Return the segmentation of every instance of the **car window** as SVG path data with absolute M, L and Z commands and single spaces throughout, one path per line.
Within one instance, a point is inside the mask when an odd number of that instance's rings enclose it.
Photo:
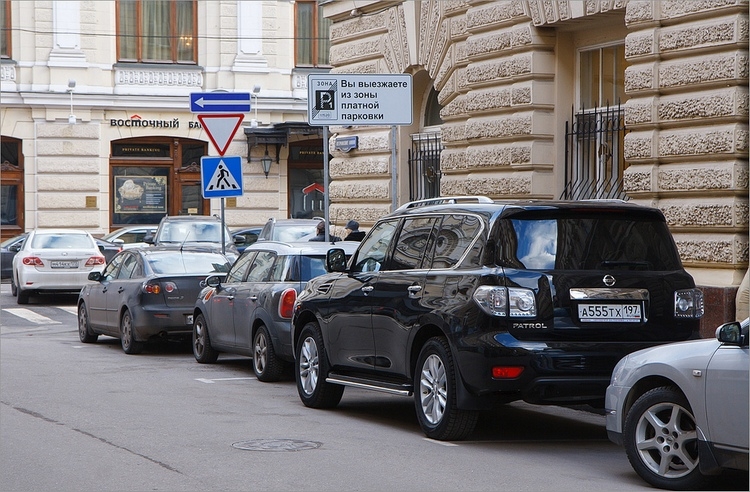
M 327 273 L 325 265 L 325 256 L 300 256 L 300 281 L 308 281 L 313 278 Z
M 477 235 L 480 231 L 482 227 L 482 221 L 477 217 L 472 215 L 450 214 L 444 217 L 437 236 L 433 253 L 432 268 L 450 268 L 458 264 L 475 241 Z
M 387 252 L 395 231 L 398 224 L 398 220 L 391 220 L 378 223 L 372 229 L 370 234 L 361 244 L 358 250 L 355 262 L 352 268 L 352 272 L 360 272 L 379 271 L 385 259 Z
M 396 270 L 417 269 L 422 267 L 424 255 L 434 241 L 435 227 L 439 219 L 438 217 L 419 217 L 405 219 L 397 241 L 395 245 L 393 255 L 387 267 L 388 270 Z
M 273 232 L 273 240 L 284 242 L 295 242 L 306 236 L 316 234 L 316 224 L 310 225 L 281 225 L 277 224 Z
M 116 255 L 106 266 L 101 275 L 101 279 L 107 281 L 116 278 L 117 272 L 124 259 L 126 255 L 120 254 L 122 255 Z
M 289 267 L 290 263 L 292 263 L 292 257 L 285 255 L 277 257 L 271 269 L 268 281 L 275 282 L 295 280 L 292 274 L 294 269 Z
M 246 281 L 250 282 L 253 281 L 266 281 L 273 266 L 276 256 L 274 252 L 264 251 L 259 251 L 254 260 L 250 268 Z
M 51 249 L 89 249 L 95 246 L 89 236 L 84 234 L 68 234 L 46 233 L 34 235 L 31 246 L 32 248 Z
M 228 272 L 230 265 L 225 258 L 221 255 L 210 253 L 200 253 L 174 252 L 170 251 L 163 254 L 153 254 L 149 255 L 148 260 L 150 266 L 153 271 L 158 274 L 198 274 L 223 273 Z
M 122 279 L 137 278 L 139 275 L 132 275 L 136 269 L 138 262 L 136 256 L 132 254 L 128 254 L 123 261 L 121 267 L 117 276 L 118 279 Z
M 242 281 L 256 254 L 254 251 L 244 252 L 234 264 L 227 275 L 226 279 L 226 283 L 238 283 Z

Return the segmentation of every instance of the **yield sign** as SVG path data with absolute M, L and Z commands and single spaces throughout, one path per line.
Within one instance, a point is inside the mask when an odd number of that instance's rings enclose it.
M 197 116 L 202 126 L 219 154 L 219 155 L 224 156 L 229 144 L 233 138 L 241 124 L 244 118 L 244 114 L 199 114 Z

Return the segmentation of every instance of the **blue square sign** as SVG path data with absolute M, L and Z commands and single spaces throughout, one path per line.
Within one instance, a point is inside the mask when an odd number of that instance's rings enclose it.
M 213 157 L 205 156 L 201 158 L 201 171 L 202 195 L 205 199 L 231 197 L 243 195 L 242 176 L 242 158 L 239 156 L 227 156 Z

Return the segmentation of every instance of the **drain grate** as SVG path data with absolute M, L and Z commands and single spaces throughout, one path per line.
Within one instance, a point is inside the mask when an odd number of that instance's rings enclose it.
M 288 439 L 254 439 L 256 440 L 241 441 L 232 444 L 232 447 L 243 450 L 256 451 L 289 452 L 316 449 L 322 446 L 322 442 Z

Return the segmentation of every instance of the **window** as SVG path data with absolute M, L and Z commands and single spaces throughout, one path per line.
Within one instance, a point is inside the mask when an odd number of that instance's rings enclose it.
M 297 0 L 295 4 L 295 55 L 296 66 L 329 66 L 329 53 L 330 45 L 329 32 L 331 21 L 323 16 L 323 7 L 318 5 L 317 0 Z
M 580 52 L 580 107 L 587 109 L 606 106 L 615 106 L 625 99 L 624 83 L 625 63 L 624 44 L 585 50 Z
M 238 283 L 242 281 L 252 261 L 255 257 L 255 253 L 249 252 L 241 256 L 232 267 L 227 275 L 225 283 L 229 284 L 232 283 Z
M 275 253 L 266 251 L 262 251 L 257 254 L 246 280 L 248 282 L 257 282 L 266 281 L 275 261 L 276 257 Z
M 398 224 L 398 220 L 378 223 L 371 231 L 370 234 L 363 242 L 358 251 L 356 260 L 352 270 L 354 272 L 366 272 L 379 271 L 385 258 Z
M 0 222 L 2 226 L 0 230 L 3 238 L 11 237 L 21 233 L 24 229 L 23 213 L 24 209 L 24 178 L 22 146 L 22 140 L 2 135 L 0 140 Z
M 196 63 L 197 53 L 196 12 L 196 4 L 194 0 L 118 0 L 117 7 L 118 61 L 125 62 L 166 63 Z
M 11 13 L 10 6 L 11 2 L 8 0 L 2 0 L 0 7 L 0 28 L 3 32 L 0 36 L 0 58 L 6 59 L 11 57 Z
M 458 264 L 467 252 L 481 229 L 482 223 L 480 219 L 474 216 L 450 215 L 445 216 L 436 240 L 432 268 L 450 268 Z
M 435 238 L 435 226 L 438 221 L 437 217 L 418 218 L 408 218 L 404 220 L 404 225 L 399 235 L 388 270 L 399 270 L 418 269 L 423 267 L 423 257 L 426 251 L 430 250 Z

